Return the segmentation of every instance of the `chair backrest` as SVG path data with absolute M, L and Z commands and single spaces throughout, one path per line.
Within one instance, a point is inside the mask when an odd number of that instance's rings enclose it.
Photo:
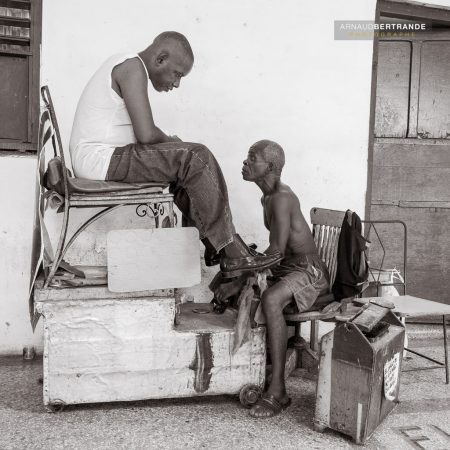
M 62 166 L 62 170 L 61 170 L 64 188 L 64 192 L 68 195 L 68 177 L 61 137 L 54 107 L 48 86 L 41 86 L 41 96 L 44 103 L 44 109 L 41 114 L 40 125 L 40 134 L 38 154 L 38 162 L 45 162 L 44 148 L 47 141 L 51 138 L 53 147 L 54 157 L 60 159 Z M 40 164 L 45 171 L 45 164 Z
M 339 237 L 343 220 L 346 212 L 319 208 L 312 208 L 310 212 L 311 223 L 313 227 L 312 231 L 314 240 L 318 249 L 319 255 L 327 267 L 330 275 L 330 284 L 333 285 L 336 276 L 337 264 L 337 252 Z

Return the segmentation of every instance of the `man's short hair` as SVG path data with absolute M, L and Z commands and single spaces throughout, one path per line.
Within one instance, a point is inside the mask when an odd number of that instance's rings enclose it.
M 194 60 L 194 55 L 191 47 L 186 37 L 182 34 L 178 32 L 172 31 L 167 31 L 158 35 L 154 40 L 154 44 L 162 45 L 170 41 L 174 41 L 180 45 L 187 56 Z
M 285 163 L 285 156 L 283 148 L 277 143 L 273 141 L 264 139 L 266 140 L 261 140 L 253 144 L 251 148 L 257 151 L 261 152 L 265 161 L 268 163 L 272 163 L 273 170 L 276 175 L 281 175 L 281 173 Z

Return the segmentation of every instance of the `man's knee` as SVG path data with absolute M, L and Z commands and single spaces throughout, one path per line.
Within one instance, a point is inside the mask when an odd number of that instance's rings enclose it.
M 206 163 L 208 163 L 212 161 L 216 161 L 212 153 L 209 149 L 209 148 L 202 144 L 196 143 L 195 143 L 190 150 L 197 157 L 202 161 Z
M 261 302 L 263 310 L 266 315 L 270 315 L 274 314 L 281 313 L 283 308 L 282 309 L 281 299 L 275 294 L 269 291 L 265 291 L 261 298 Z

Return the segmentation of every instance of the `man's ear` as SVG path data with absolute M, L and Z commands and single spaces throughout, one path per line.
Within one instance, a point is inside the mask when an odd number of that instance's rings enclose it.
M 168 60 L 169 55 L 166 51 L 162 51 L 157 55 L 156 60 L 157 66 L 162 65 Z
M 268 162 L 268 172 L 273 172 L 274 168 L 274 166 L 273 162 Z

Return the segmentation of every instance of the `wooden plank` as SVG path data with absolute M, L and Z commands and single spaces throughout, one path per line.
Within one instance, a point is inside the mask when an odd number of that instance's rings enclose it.
M 443 304 L 438 302 L 408 295 L 403 296 L 387 296 L 383 297 L 383 300 L 394 304 L 394 308 L 393 312 L 400 317 L 405 317 L 409 318 L 423 316 L 450 315 L 450 305 Z M 377 301 L 379 297 L 369 297 L 355 300 L 358 303 L 365 304 L 371 301 Z
M 372 174 L 373 152 L 373 146 L 375 135 L 375 125 L 376 103 L 377 80 L 378 64 L 378 49 L 380 41 L 376 34 L 374 35 L 372 53 L 371 87 L 370 102 L 369 130 L 368 141 L 367 175 L 367 182 L 365 196 L 365 203 L 364 218 L 368 220 L 370 217 L 370 201 L 372 197 L 371 193 L 372 191 Z M 375 13 L 374 19 L 376 23 L 380 23 L 380 7 L 378 2 L 376 2 Z
M 450 142 L 448 141 L 440 145 L 432 144 L 422 140 L 415 140 L 415 142 L 409 143 L 375 143 L 374 148 L 374 165 L 378 166 L 393 167 L 402 167 L 431 168 L 450 167 Z
M 330 424 L 331 385 L 332 369 L 332 352 L 334 337 L 334 331 L 332 331 L 323 336 L 320 344 L 319 363 L 319 370 L 316 391 L 316 401 L 314 418 L 313 423 L 316 430 L 321 431 Z
M 31 8 L 31 2 L 27 0 L 0 0 L 0 7 L 12 8 L 17 9 L 30 10 Z
M 22 37 L 8 36 L 4 35 L 0 35 L 0 44 L 14 45 L 25 46 L 29 46 L 30 44 L 30 38 Z
M 448 193 L 450 190 L 450 168 L 444 167 L 426 167 L 422 168 L 418 167 L 392 167 L 378 166 L 374 165 L 373 170 L 373 188 L 372 197 L 374 200 L 411 201 L 448 201 Z
M 340 360 L 333 360 L 332 365 L 331 388 L 330 411 L 330 428 L 340 431 L 351 436 L 358 441 L 365 430 L 365 424 L 367 419 L 368 409 L 367 399 L 370 399 L 371 388 L 373 381 L 373 376 L 370 370 L 364 367 L 356 367 Z
M 28 63 L 27 58 L 10 56 L 0 56 L 0 65 L 2 69 L 0 72 L 0 97 L 2 100 L 2 107 L 0 110 L 0 137 L 27 142 L 28 112 L 27 106 L 29 97 L 28 88 Z
M 406 137 L 408 125 L 408 112 L 410 81 L 411 43 L 393 41 L 391 42 L 380 42 L 378 49 L 378 65 L 376 99 L 375 124 L 375 136 L 392 137 Z
M 310 214 L 311 223 L 314 225 L 315 224 L 331 226 L 341 227 L 345 215 L 345 211 L 341 211 L 319 208 L 315 207 L 311 209 Z
M 24 49 L 18 50 L 0 48 L 0 55 L 5 55 L 24 56 L 31 56 L 32 54 L 32 52 L 28 50 Z
M 422 42 L 414 42 L 412 45 L 411 68 L 410 79 L 410 88 L 409 111 L 409 116 L 407 136 L 410 137 L 417 137 L 418 112 L 419 106 L 419 87 L 420 75 Z
M 184 228 L 117 230 L 110 231 L 107 236 L 108 286 L 112 292 L 127 292 L 168 288 L 188 287 L 198 284 L 201 279 L 200 271 L 199 240 L 198 229 L 191 227 Z
M 386 17 L 399 18 L 409 20 L 427 19 L 440 24 L 450 24 L 450 8 L 444 6 L 401 0 L 379 0 L 378 2 L 381 14 Z
M 372 204 L 377 205 L 384 205 L 397 206 L 403 208 L 437 208 L 450 209 L 450 202 L 442 201 L 404 201 L 382 200 L 372 200 Z
M 399 201 L 399 207 L 408 208 L 440 208 L 449 209 L 450 207 L 450 201 Z
M 168 289 L 147 291 L 128 293 L 130 292 L 118 293 L 114 293 L 108 290 L 107 286 L 90 286 L 75 288 L 54 288 L 50 287 L 43 289 L 43 278 L 41 277 L 36 281 L 34 293 L 34 300 L 36 304 L 50 301 L 53 302 L 75 301 L 82 302 L 89 302 L 97 300 L 123 300 L 127 301 L 131 299 L 152 298 L 160 298 L 173 297 L 174 293 L 174 289 Z
M 424 42 L 422 48 L 422 57 L 419 94 L 420 98 L 420 105 L 418 117 L 418 134 L 424 138 L 446 138 L 450 137 L 450 80 L 448 76 L 450 69 L 450 42 Z
M 30 88 L 29 111 L 29 140 L 36 145 L 38 142 L 39 124 L 38 120 L 34 120 L 40 115 L 40 72 L 41 64 L 40 57 L 41 53 L 42 29 L 42 0 L 34 0 L 32 9 L 31 10 L 31 43 L 30 50 L 32 51 L 33 55 L 30 62 Z
M 449 145 L 449 139 L 432 139 L 422 140 L 415 138 L 385 138 L 379 137 L 374 140 L 374 144 L 395 144 L 400 145 L 405 144 L 428 145 Z
M 334 227 L 335 232 L 334 233 L 334 244 L 331 262 L 329 269 L 330 281 L 330 285 L 332 286 L 334 282 L 337 270 L 337 254 L 339 238 L 341 230 L 340 228 L 336 227 Z
M 419 297 L 450 304 L 450 266 L 449 262 L 450 248 L 450 209 L 403 208 L 385 205 L 371 205 L 372 219 L 395 219 L 402 220 L 408 225 L 408 262 L 407 293 Z M 395 228 L 386 226 L 380 232 L 387 252 L 384 267 L 389 268 L 395 267 L 400 268 L 403 260 L 403 246 L 401 238 L 400 227 Z M 381 249 L 373 238 L 370 253 L 371 266 L 376 266 L 381 257 Z
M 17 27 L 30 28 L 31 22 L 29 18 L 23 18 L 6 16 L 0 15 L 0 25 Z

